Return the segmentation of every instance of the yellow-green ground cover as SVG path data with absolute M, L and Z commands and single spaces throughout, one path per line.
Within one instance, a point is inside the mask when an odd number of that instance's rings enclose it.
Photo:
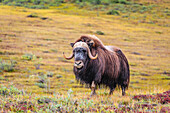
M 38 106 L 41 96 L 46 96 L 57 99 L 64 105 L 63 101 L 71 106 L 75 105 L 74 109 L 65 107 L 66 111 L 75 110 L 75 106 L 78 106 L 77 112 L 82 110 L 84 108 L 94 106 L 99 109 L 93 109 L 92 111 L 101 112 L 102 111 L 111 105 L 118 107 L 121 102 L 130 103 L 132 107 L 136 101 L 131 99 L 133 96 L 139 94 L 152 94 L 161 93 L 170 89 L 170 34 L 169 21 L 170 19 L 168 14 L 162 13 L 164 9 L 170 8 L 168 4 L 164 5 L 160 4 L 149 12 L 143 13 L 133 13 L 129 18 L 123 18 L 122 15 L 116 16 L 110 15 L 106 15 L 104 11 L 91 11 L 84 9 L 80 9 L 72 4 L 66 4 L 56 7 L 52 7 L 48 9 L 29 9 L 21 7 L 7 6 L 0 5 L 0 60 L 1 64 L 0 77 L 0 81 L 1 87 L 5 87 L 9 88 L 13 86 L 22 91 L 22 95 L 18 94 L 13 98 L 1 96 L 0 107 L 1 110 L 6 110 L 5 105 L 9 100 L 18 103 L 19 100 L 25 101 L 27 100 L 31 101 L 33 105 Z M 112 96 L 108 96 L 109 89 L 102 87 L 97 90 L 97 96 L 90 98 L 90 89 L 83 85 L 78 84 L 76 81 L 72 70 L 73 66 L 73 60 L 67 61 L 63 58 L 62 53 L 64 52 L 68 55 L 72 52 L 70 44 L 83 34 L 93 34 L 99 37 L 105 45 L 113 45 L 121 48 L 129 60 L 131 75 L 129 89 L 126 91 L 127 95 L 123 97 L 121 95 L 121 91 L 118 87 L 114 92 Z M 162 105 L 160 104 L 156 106 L 155 111 L 159 110 L 164 106 L 169 106 L 168 104 Z M 98 35 L 95 31 L 102 31 L 105 35 Z M 18 109 L 11 108 L 6 111 L 17 111 Z M 53 109 L 60 107 L 63 105 L 57 104 Z M 28 111 L 39 111 L 35 106 L 33 110 Z M 149 103 L 159 103 L 155 101 L 149 101 Z M 35 17 L 28 17 L 28 15 L 32 15 Z M 54 104 L 54 103 L 47 102 L 47 103 Z

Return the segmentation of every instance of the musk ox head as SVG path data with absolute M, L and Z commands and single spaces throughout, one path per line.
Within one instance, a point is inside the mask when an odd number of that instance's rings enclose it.
M 94 56 L 92 55 L 89 47 L 91 45 L 87 45 L 87 43 L 80 41 L 81 42 L 71 43 L 71 45 L 73 49 L 73 51 L 70 57 L 66 57 L 64 54 L 63 52 L 63 54 L 64 58 L 68 60 L 72 59 L 74 56 L 74 66 L 78 69 L 80 70 L 84 68 L 82 67 L 86 67 L 87 62 L 88 64 L 89 59 L 93 60 L 97 58 L 98 56 L 98 54 L 95 55 L 97 56 Z

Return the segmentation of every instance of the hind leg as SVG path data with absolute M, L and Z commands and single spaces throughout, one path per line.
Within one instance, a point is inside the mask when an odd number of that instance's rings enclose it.
M 110 93 L 108 94 L 112 95 L 114 90 L 115 90 L 116 86 L 115 84 L 109 87 L 110 89 Z
M 125 85 L 121 85 L 122 92 L 122 96 L 126 95 L 125 94 L 126 85 L 125 87 Z

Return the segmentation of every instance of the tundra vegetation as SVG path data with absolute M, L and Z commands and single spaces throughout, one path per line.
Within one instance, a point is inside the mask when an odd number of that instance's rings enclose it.
M 0 0 L 0 85 L 0 112 L 80 112 L 164 112 L 162 113 L 170 111 L 170 88 L 170 50 L 170 25 L 169 21 L 170 17 L 170 0 L 92 0 L 11 0 Z M 118 88 L 114 91 L 112 96 L 109 95 L 109 89 L 102 86 L 98 88 L 96 96 L 90 97 L 90 89 L 85 85 L 78 84 L 73 73 L 73 60 L 68 61 L 64 59 L 62 55 L 63 51 L 67 54 L 71 54 L 72 50 L 69 44 L 78 38 L 83 34 L 93 34 L 99 37 L 105 45 L 113 45 L 121 48 L 128 60 L 130 65 L 130 71 L 131 75 L 129 87 L 125 96 L 121 96 L 121 90 Z

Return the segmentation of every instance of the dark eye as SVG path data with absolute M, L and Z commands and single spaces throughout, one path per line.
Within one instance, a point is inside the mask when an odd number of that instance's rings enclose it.
M 87 50 L 83 50 L 84 54 L 86 51 Z

